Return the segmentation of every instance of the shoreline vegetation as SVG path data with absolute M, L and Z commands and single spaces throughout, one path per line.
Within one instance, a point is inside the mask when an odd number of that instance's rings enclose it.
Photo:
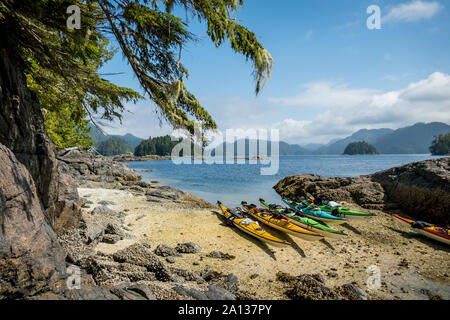
M 327 196 L 326 189 L 348 208 L 363 210 L 369 208 L 378 215 L 368 223 L 363 219 L 352 220 L 341 228 L 350 236 L 337 240 L 327 238 L 316 243 L 295 239 L 281 232 L 267 228 L 274 235 L 293 244 L 284 248 L 271 247 L 225 224 L 217 207 L 191 194 L 170 187 L 142 181 L 140 176 L 125 165 L 105 157 L 88 155 L 76 149 L 59 156 L 60 160 L 69 166 L 68 170 L 78 183 L 78 191 L 82 205 L 81 218 L 83 227 L 72 227 L 58 237 L 72 264 L 82 267 L 83 289 L 77 298 L 101 298 L 204 299 L 444 299 L 450 299 L 450 281 L 447 269 L 450 251 L 442 244 L 411 235 L 407 226 L 391 216 L 387 211 L 400 212 L 398 206 L 383 201 L 383 186 L 365 176 L 357 178 L 325 178 L 303 175 L 286 177 L 274 187 L 279 193 L 286 195 L 315 187 L 316 195 Z M 411 172 L 418 167 L 438 177 L 441 166 L 445 169 L 441 173 L 448 177 L 449 158 L 414 163 L 369 176 L 392 176 L 392 172 Z M 376 290 L 367 290 L 367 268 L 372 265 L 378 266 L 382 273 L 381 287 Z M 65 298 L 73 298 L 66 289 L 37 295 L 34 299 Z M 358 188 L 361 198 L 354 198 L 352 191 L 356 194 Z M 115 288 L 90 291 L 92 287 L 99 288 Z M 424 264 L 424 257 L 434 262 Z M 335 193 L 341 186 L 343 194 Z M 372 200 L 365 193 L 375 195 Z

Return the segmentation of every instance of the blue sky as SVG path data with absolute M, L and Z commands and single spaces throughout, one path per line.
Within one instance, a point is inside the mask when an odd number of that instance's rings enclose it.
M 232 128 L 279 128 L 281 139 L 293 143 L 325 143 L 334 138 L 344 137 L 361 128 L 396 128 L 418 122 L 442 121 L 450 124 L 450 1 L 439 0 L 377 1 L 360 1 L 350 0 L 330 1 L 318 0 L 310 1 L 286 0 L 278 2 L 263 0 L 247 0 L 236 16 L 239 22 L 253 31 L 274 59 L 274 66 L 270 80 L 259 96 L 255 98 L 251 64 L 230 49 L 226 43 L 217 50 L 205 34 L 206 27 L 193 19 L 189 22 L 192 30 L 201 40 L 197 43 L 191 43 L 183 50 L 182 61 L 189 71 L 188 87 L 213 116 L 221 130 Z M 122 125 L 114 124 L 104 129 L 110 133 L 132 133 L 143 138 L 170 133 L 172 129 L 166 124 L 160 127 L 150 100 L 127 106 L 133 113 L 126 114 Z M 125 60 L 118 53 L 100 72 L 125 72 L 121 75 L 107 77 L 114 83 L 140 90 L 138 84 Z M 381 10 L 382 22 L 380 30 L 369 30 L 365 24 L 369 16 L 365 11 L 369 5 L 378 5 Z M 180 11 L 180 16 L 184 17 L 184 11 Z

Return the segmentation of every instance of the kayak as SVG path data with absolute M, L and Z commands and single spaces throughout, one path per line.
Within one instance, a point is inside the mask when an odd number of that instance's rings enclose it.
M 376 216 L 376 214 L 374 213 L 362 212 L 354 210 L 343 208 L 340 206 L 335 207 L 327 205 L 328 204 L 323 205 L 317 204 L 314 203 L 315 198 L 311 196 L 308 200 L 302 197 L 302 202 L 306 205 L 315 205 L 321 210 L 325 212 L 330 212 L 335 216 L 363 217 L 367 217 Z
M 306 229 L 301 227 L 294 224 L 289 221 L 290 219 L 270 212 L 270 211 L 258 209 L 255 205 L 249 205 L 245 202 L 242 202 L 242 205 L 245 212 L 254 218 L 267 225 L 271 227 L 284 232 L 308 241 L 315 241 L 323 239 L 323 236 L 315 232 Z
M 438 227 L 425 222 L 417 221 L 410 220 L 397 215 L 393 214 L 394 217 L 399 219 L 406 223 L 410 224 L 414 231 L 431 239 L 439 241 L 448 245 L 450 245 L 450 238 L 449 229 Z
M 329 223 L 340 224 L 344 223 L 348 221 L 346 218 L 338 217 L 332 215 L 313 207 L 314 206 L 307 206 L 302 203 L 300 203 L 292 201 L 286 199 L 282 199 L 282 201 L 289 205 L 293 209 L 303 213 L 309 217 L 313 218 L 314 219 Z
M 290 243 L 286 241 L 280 239 L 272 235 L 263 229 L 257 222 L 250 219 L 246 217 L 239 213 L 224 207 L 220 201 L 216 202 L 221 209 L 223 214 L 227 220 L 232 222 L 233 225 L 242 231 L 262 241 L 270 244 L 274 246 L 279 246 L 290 245 Z
M 298 211 L 287 209 L 277 205 L 270 204 L 262 199 L 259 199 L 261 206 L 270 211 L 276 212 L 290 218 L 292 223 L 311 231 L 313 231 L 326 237 L 339 238 L 343 236 L 348 236 L 345 232 L 334 229 L 321 224 L 314 220 L 305 216 L 299 215 Z

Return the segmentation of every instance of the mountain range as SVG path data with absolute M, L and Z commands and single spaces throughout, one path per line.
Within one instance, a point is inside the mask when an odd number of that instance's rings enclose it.
M 431 123 L 417 123 L 413 125 L 394 130 L 390 129 L 375 129 L 371 130 L 363 129 L 356 132 L 350 136 L 319 148 L 312 153 L 317 154 L 342 154 L 349 143 L 353 142 L 364 141 L 374 146 L 381 154 L 426 154 L 430 153 L 429 149 L 434 137 L 440 134 L 445 134 L 450 132 L 450 125 L 439 122 L 433 122 Z
M 343 139 L 334 139 L 325 145 L 313 144 L 302 145 L 286 143 L 280 140 L 279 147 L 279 155 L 285 155 L 342 154 L 349 143 L 355 142 L 364 141 L 374 146 L 381 154 L 426 154 L 430 153 L 429 148 L 435 135 L 450 133 L 450 125 L 439 122 L 433 122 L 431 123 L 417 123 L 411 126 L 400 128 L 395 130 L 386 128 L 378 129 L 362 129 Z M 131 134 L 119 135 L 106 135 L 99 131 L 95 126 L 91 126 L 91 132 L 88 134 L 94 139 L 94 146 L 112 137 L 119 138 L 134 148 L 144 139 L 135 136 Z M 249 156 L 249 140 L 245 139 L 246 150 L 245 155 L 239 155 L 235 152 L 235 156 Z M 268 155 L 270 155 L 270 144 L 268 144 Z M 235 142 L 235 151 L 237 148 L 237 142 Z M 224 144 L 224 152 L 226 149 L 226 144 Z
M 134 148 L 142 141 L 145 139 L 143 139 L 135 136 L 129 133 L 128 133 L 124 135 L 113 135 L 105 134 L 99 130 L 95 125 L 89 124 L 90 129 L 89 136 L 93 139 L 94 145 L 95 146 L 99 144 L 101 142 L 108 140 L 108 139 L 113 137 L 122 139 L 125 142 Z

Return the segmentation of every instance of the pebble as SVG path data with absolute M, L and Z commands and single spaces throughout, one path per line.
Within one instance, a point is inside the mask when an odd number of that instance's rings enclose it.
M 175 263 L 175 259 L 172 257 L 170 256 L 166 258 L 166 260 L 167 262 L 172 264 Z

